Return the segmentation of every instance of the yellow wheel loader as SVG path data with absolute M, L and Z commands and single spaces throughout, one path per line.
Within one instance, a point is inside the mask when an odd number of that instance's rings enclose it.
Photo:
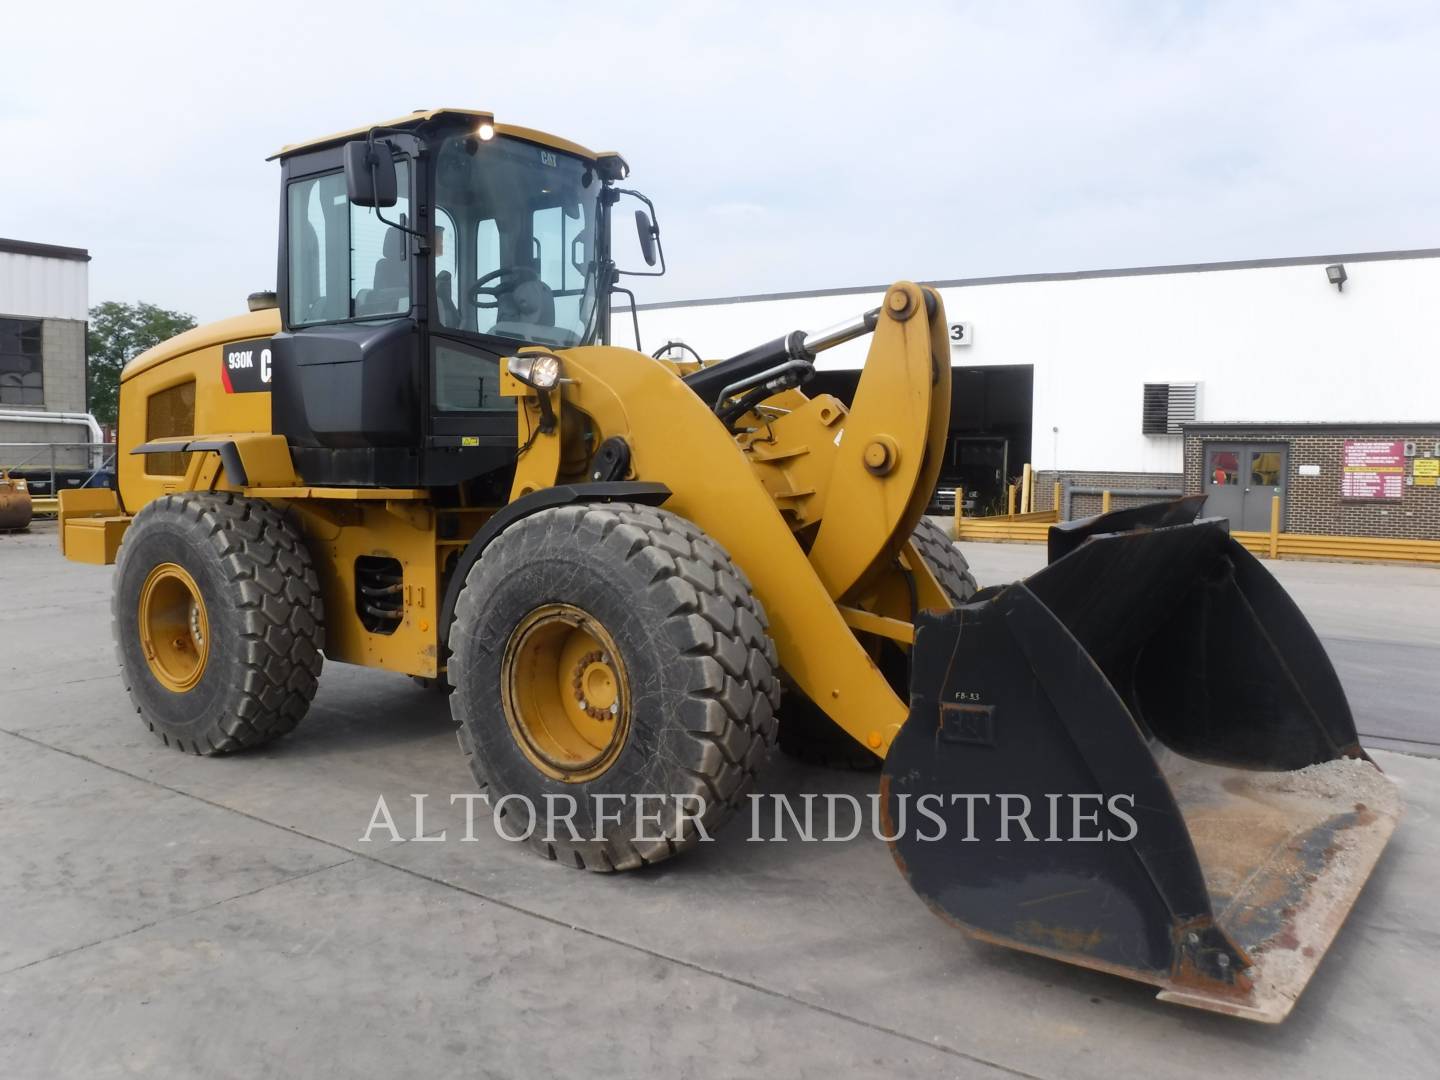
M 625 160 L 474 111 L 438 109 L 283 148 L 277 292 L 252 295 L 249 314 L 192 330 L 131 361 L 121 377 L 117 490 L 62 492 L 60 543 L 70 559 L 116 564 L 113 613 L 119 664 L 139 718 L 170 746 L 202 755 L 244 750 L 289 732 L 304 717 L 325 657 L 448 684 L 461 747 L 499 813 L 566 799 L 575 809 L 565 829 L 530 841 L 546 857 L 594 870 L 636 869 L 692 847 L 740 806 L 778 736 L 803 750 L 825 740 L 879 762 L 887 832 L 900 869 L 929 906 L 974 937 L 1146 981 L 1172 1001 L 1274 1022 L 1288 1013 L 1378 858 L 1400 812 L 1392 787 L 1361 750 L 1342 689 L 1311 628 L 1268 573 L 1189 499 L 1055 527 L 1048 567 L 1022 582 L 976 591 L 960 553 L 922 515 L 935 484 L 952 408 L 945 312 L 934 290 L 899 281 L 876 307 L 831 330 L 791 332 L 727 360 L 681 363 L 611 344 L 612 238 L 620 201 L 633 200 L 643 262 L 665 266 L 653 205 L 625 187 Z M 868 359 L 852 404 L 803 389 L 822 350 L 868 336 Z

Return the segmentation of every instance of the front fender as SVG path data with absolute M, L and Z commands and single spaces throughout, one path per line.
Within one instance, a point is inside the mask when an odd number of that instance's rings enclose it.
M 558 426 L 551 433 L 539 434 L 517 463 L 514 492 L 537 491 L 554 484 L 566 424 L 591 423 L 600 440 L 620 436 L 629 444 L 634 478 L 665 485 L 672 493 L 664 506 L 696 523 L 725 548 L 748 577 L 767 614 L 782 665 L 792 680 L 849 734 L 881 756 L 905 720 L 907 709 L 854 635 L 763 484 L 730 433 L 698 396 L 659 361 L 634 351 L 608 346 L 585 346 L 563 352 L 567 383 L 562 384 Z M 520 402 L 532 426 L 540 423 L 533 397 Z

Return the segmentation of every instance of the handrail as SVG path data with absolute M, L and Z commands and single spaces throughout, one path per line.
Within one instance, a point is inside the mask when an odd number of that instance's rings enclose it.
M 88 487 L 98 475 L 114 465 L 117 457 L 116 443 L 88 441 L 77 442 L 0 442 L 0 450 L 11 449 L 33 449 L 34 451 L 15 464 L 7 465 L 0 459 L 0 466 L 11 471 L 25 468 L 48 449 L 49 492 L 52 496 L 58 494 L 58 472 L 62 469 L 88 472 L 80 487 Z M 88 462 L 79 466 L 61 466 L 57 458 L 62 451 L 85 450 Z

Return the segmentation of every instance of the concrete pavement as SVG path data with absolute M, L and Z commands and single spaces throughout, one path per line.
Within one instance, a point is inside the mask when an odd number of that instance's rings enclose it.
M 1440 941 L 1440 761 L 1380 751 L 1376 759 L 1402 786 L 1408 815 L 1305 996 L 1285 1025 L 1272 1029 L 1159 1003 L 1139 984 L 968 941 L 933 917 L 903 883 L 882 843 L 748 844 L 740 821 L 695 853 L 650 871 L 602 878 L 546 863 L 484 829 L 465 842 L 463 811 L 447 795 L 474 790 L 456 747 L 444 700 L 399 677 L 328 664 L 312 714 L 295 734 L 258 753 L 203 760 L 168 751 L 136 721 L 114 671 L 108 617 L 110 570 L 61 562 L 50 525 L 23 537 L 0 537 L 0 1035 L 0 1076 L 712 1076 L 1187 1077 L 1203 1072 L 1272 1077 L 1429 1076 L 1440 1049 L 1440 991 L 1429 967 Z M 1331 645 L 1359 716 L 1401 718 L 1386 736 L 1435 743 L 1432 651 L 1440 648 L 1435 571 L 1283 563 L 1276 569 Z M 875 778 L 807 769 L 779 757 L 765 777 L 767 790 L 869 793 Z M 425 831 L 445 842 L 359 841 L 382 794 L 408 836 L 412 793 L 428 793 Z M 1015 578 L 1041 555 L 1034 547 L 967 547 L 982 582 Z M 1354 643 L 1353 663 L 1334 643 Z M 1415 664 L 1399 644 L 1423 650 Z

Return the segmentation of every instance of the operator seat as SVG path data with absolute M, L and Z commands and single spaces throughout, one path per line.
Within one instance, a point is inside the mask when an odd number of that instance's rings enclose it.
M 375 264 L 372 288 L 359 290 L 355 297 L 356 314 L 369 315 L 404 311 L 409 302 L 409 268 L 405 250 L 406 238 L 402 231 L 392 226 L 386 229 L 382 241 L 382 254 Z
M 388 227 L 384 235 L 382 245 L 382 257 L 376 262 L 373 283 L 375 293 L 385 293 L 397 290 L 408 291 L 408 269 L 405 259 L 405 235 L 398 228 Z
M 454 299 L 453 276 L 450 270 L 444 270 L 436 274 L 436 297 L 440 322 L 448 328 L 458 328 L 461 324 L 459 311 Z

